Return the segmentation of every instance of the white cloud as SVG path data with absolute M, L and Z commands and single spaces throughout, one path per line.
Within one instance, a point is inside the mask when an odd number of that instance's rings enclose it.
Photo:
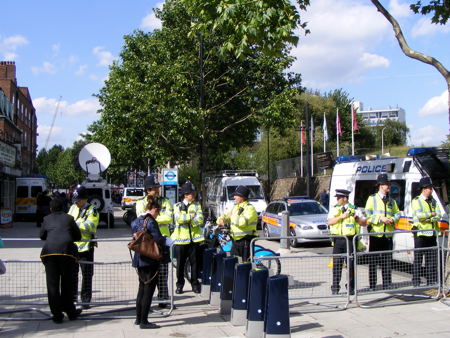
M 54 55 L 58 55 L 60 51 L 60 46 L 61 48 L 60 44 L 53 44 L 51 47 L 51 49 Z
M 293 49 L 292 54 L 297 57 L 297 61 L 293 64 L 291 70 L 302 74 L 303 84 L 308 87 L 319 88 L 338 85 L 350 81 L 358 81 L 367 69 L 389 66 L 389 60 L 382 56 L 371 53 L 371 49 L 381 42 L 390 30 L 386 20 L 378 13 L 373 5 L 369 4 L 365 5 L 360 2 L 325 0 L 317 0 L 312 2 L 308 10 L 302 19 L 307 22 L 311 33 L 305 37 L 300 37 L 299 46 Z M 303 34 L 300 30 L 297 35 L 302 36 Z
M 56 72 L 56 69 L 54 65 L 51 63 L 46 61 L 44 62 L 43 62 L 42 66 L 32 66 L 31 68 L 32 72 L 34 75 L 38 75 L 42 73 L 53 74 L 57 73 Z
M 41 138 L 45 138 L 46 140 L 50 131 L 51 126 L 42 125 L 38 125 L 37 131 L 40 137 Z M 53 136 L 61 134 L 62 130 L 63 130 L 62 128 L 57 126 L 53 126 L 52 133 L 51 135 Z
M 444 91 L 440 96 L 436 96 L 429 99 L 421 109 L 419 110 L 418 114 L 419 116 L 423 116 L 438 115 L 448 113 L 448 91 Z
M 24 37 L 20 35 L 16 35 L 12 36 L 3 38 L 0 35 L 0 54 L 2 58 L 9 61 L 17 58 L 17 54 L 15 52 L 18 48 L 27 44 L 28 44 L 28 40 Z
M 445 138 L 447 131 L 443 128 L 437 127 L 433 125 L 428 125 L 415 130 L 411 131 L 411 135 L 410 141 L 412 146 L 437 146 L 441 144 Z
M 79 69 L 75 72 L 75 75 L 79 76 L 84 74 L 86 69 L 87 69 L 88 66 L 86 65 L 81 65 L 77 68 Z
M 397 0 L 391 0 L 389 4 L 389 11 L 392 15 L 394 17 L 398 19 L 399 18 L 411 16 L 412 12 L 410 9 L 410 4 L 406 3 L 401 3 Z
M 78 57 L 74 55 L 70 55 L 68 59 L 68 63 L 70 64 L 74 64 L 78 61 Z
M 151 31 L 155 29 L 160 29 L 161 27 L 161 22 L 156 16 L 153 9 L 152 8 L 151 12 L 146 15 L 141 21 L 140 28 L 147 31 Z M 164 2 L 160 2 L 156 4 L 156 8 L 162 9 Z
M 420 18 L 414 26 L 411 32 L 413 37 L 424 36 L 431 35 L 439 33 L 446 33 L 450 32 L 450 26 L 446 25 L 432 24 L 429 18 Z
M 58 113 L 70 116 L 76 116 L 95 115 L 97 111 L 100 107 L 98 100 L 95 97 L 77 101 L 75 103 L 71 103 L 62 100 L 59 105 Z M 33 100 L 33 103 L 39 116 L 48 115 L 52 117 L 56 110 L 58 104 L 58 100 L 54 98 L 39 97 Z
M 109 66 L 114 60 L 115 59 L 111 52 L 108 51 L 103 48 L 105 47 L 99 46 L 93 48 L 93 54 L 97 57 L 99 61 L 98 65 L 103 66 Z

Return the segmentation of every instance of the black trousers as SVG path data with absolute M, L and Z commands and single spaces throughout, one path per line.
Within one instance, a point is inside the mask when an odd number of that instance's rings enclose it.
M 251 236 L 247 236 L 239 240 L 233 240 L 233 244 L 231 252 L 232 255 L 237 256 L 242 258 L 242 262 L 246 262 L 249 261 L 250 257 L 250 246 L 251 240 L 255 237 Z
M 51 312 L 55 318 L 59 319 L 63 317 L 63 312 L 66 312 L 69 317 L 74 316 L 76 310 L 73 301 L 73 293 L 74 285 L 73 272 L 76 266 L 78 265 L 74 258 L 68 256 L 58 255 L 44 257 L 43 262 L 45 267 L 47 287 L 48 299 Z
M 420 279 L 423 257 L 425 257 L 425 276 L 427 280 L 427 285 L 432 285 L 437 283 L 437 268 L 438 264 L 437 255 L 437 250 L 436 248 L 437 244 L 436 240 L 436 236 L 415 236 L 414 239 L 415 248 L 417 249 L 433 247 L 435 249 L 414 251 L 413 273 L 413 277 L 412 281 L 414 286 L 420 286 Z
M 75 273 L 74 297 L 75 301 L 77 300 L 78 290 L 78 280 L 79 270 L 81 269 L 82 274 L 81 297 L 81 303 L 89 303 L 92 298 L 92 282 L 94 271 L 94 264 L 85 264 L 81 263 L 76 266 Z M 79 258 L 81 261 L 94 262 L 94 248 L 92 247 L 87 251 L 83 252 L 79 252 Z
M 148 316 L 153 296 L 156 286 L 158 278 L 157 276 L 158 270 L 158 266 L 149 266 L 147 267 L 143 267 L 137 268 L 139 279 L 139 286 L 136 301 L 136 321 L 139 323 L 148 323 Z
M 388 252 L 390 253 L 372 254 L 369 255 L 369 282 L 370 288 L 376 288 L 377 282 L 377 266 L 380 265 L 382 272 L 383 288 L 387 288 L 391 287 L 392 281 L 392 252 Z M 369 252 L 386 251 L 391 251 L 393 247 L 392 237 L 385 237 L 387 236 L 380 237 L 370 236 L 369 248 Z
M 189 281 L 193 287 L 200 285 L 198 278 L 197 253 L 199 249 L 199 243 L 192 242 L 186 245 L 175 245 L 175 253 L 177 260 L 177 279 L 176 284 L 177 288 L 183 288 L 185 283 L 184 272 L 187 258 L 189 258 L 191 266 L 191 280 Z
M 342 272 L 342 268 L 344 263 L 346 263 L 346 259 L 345 255 L 340 257 L 333 257 L 333 283 L 331 288 L 333 292 L 338 292 L 340 289 L 340 283 Z M 349 269 L 349 282 L 348 289 L 350 292 L 354 291 L 354 285 L 355 287 L 354 278 L 354 266 L 353 245 L 352 240 L 354 236 L 348 236 L 348 248 L 350 256 L 350 260 L 347 269 Z M 347 238 L 335 238 L 334 240 L 333 253 L 334 255 L 347 253 Z

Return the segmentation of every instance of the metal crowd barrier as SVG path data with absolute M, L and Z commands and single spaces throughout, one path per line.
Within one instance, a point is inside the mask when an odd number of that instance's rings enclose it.
M 441 256 L 442 268 L 441 266 L 442 272 L 442 297 L 441 302 L 449 306 L 450 306 L 450 256 L 449 239 L 450 241 L 449 235 L 450 233 L 448 229 L 444 233 L 444 239 L 441 246 L 442 248 Z
M 422 248 L 409 248 L 393 250 L 386 238 L 392 238 L 392 244 L 399 240 L 399 236 L 411 236 L 410 241 L 421 231 L 415 230 L 411 231 L 358 234 L 353 240 L 353 248 L 357 247 L 358 241 L 365 237 L 369 237 L 369 243 L 377 241 L 387 244 L 386 250 L 378 251 L 372 251 L 373 247 L 365 251 L 355 251 L 355 301 L 361 307 L 371 307 L 403 304 L 407 301 L 425 301 L 439 298 L 441 281 L 441 270 L 440 265 L 441 250 L 438 239 L 433 246 Z M 414 271 L 417 278 L 414 278 Z
M 252 262 L 260 263 L 269 268 L 269 274 L 274 275 L 277 271 L 277 260 L 280 264 L 281 268 L 280 274 L 288 275 L 289 285 L 289 293 L 290 309 L 291 313 L 303 313 L 344 310 L 347 308 L 350 302 L 350 294 L 347 290 L 346 285 L 348 284 L 349 272 L 347 268 L 350 263 L 350 257 L 348 247 L 351 243 L 347 240 L 347 253 L 341 254 L 319 254 L 300 252 L 292 252 L 278 256 L 271 256 L 257 257 L 251 256 Z M 333 280 L 333 262 L 339 262 L 343 263 L 343 268 L 341 273 L 340 288 L 339 292 L 334 294 L 331 288 Z M 257 245 L 264 247 L 263 241 L 276 241 L 286 239 L 301 239 L 307 237 L 298 237 L 286 236 L 288 237 L 264 238 L 257 238 L 252 240 L 252 246 Z M 346 238 L 342 236 L 330 236 L 330 238 Z
M 0 317 L 0 320 L 45 320 L 51 317 L 48 305 L 45 268 L 41 260 L 34 259 L 39 257 L 43 242 L 38 239 L 21 239 L 3 238 L 5 248 L 1 249 L 2 259 L 6 266 L 6 273 L 0 276 L 0 316 L 9 315 L 9 317 Z M 106 319 L 135 318 L 134 311 L 139 282 L 136 270 L 132 267 L 130 255 L 127 246 L 128 240 L 120 239 L 95 239 L 99 246 L 94 249 L 94 262 L 78 261 L 84 264 L 93 264 L 94 268 L 92 286 L 92 298 L 90 303 L 76 303 L 76 305 L 86 305 L 91 308 L 83 311 L 81 317 L 92 319 Z M 156 289 L 152 304 L 153 310 L 150 314 L 151 317 L 168 317 L 174 308 L 173 300 L 174 296 L 173 266 L 169 263 L 167 267 L 169 299 L 157 299 L 158 289 Z M 37 253 L 30 260 L 8 258 L 15 256 L 15 251 L 23 247 L 30 247 L 31 242 Z M 97 257 L 107 256 L 112 252 L 117 256 L 124 257 L 119 261 L 97 261 Z M 161 311 L 153 308 L 159 304 L 168 304 L 168 308 Z M 80 292 L 82 281 L 80 268 L 78 287 Z M 19 313 L 29 313 L 26 317 L 15 316 Z M 12 249 L 9 253 L 8 248 Z

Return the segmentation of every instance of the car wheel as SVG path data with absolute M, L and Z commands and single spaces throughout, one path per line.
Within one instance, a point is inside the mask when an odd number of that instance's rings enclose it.
M 290 244 L 290 246 L 295 248 L 296 247 L 297 247 L 299 243 L 298 244 L 298 239 L 296 238 L 291 238 L 290 240 L 289 238 Z M 292 228 L 290 228 L 290 234 L 288 234 L 292 237 L 296 237 L 297 235 L 294 229 Z
M 105 204 L 104 200 L 99 196 L 95 195 L 96 196 L 93 196 L 88 199 L 88 203 L 94 206 L 99 213 L 104 208 Z
M 263 228 L 262 226 L 264 234 L 264 235 L 266 238 L 270 238 L 270 232 L 267 224 L 265 223 L 263 223 Z

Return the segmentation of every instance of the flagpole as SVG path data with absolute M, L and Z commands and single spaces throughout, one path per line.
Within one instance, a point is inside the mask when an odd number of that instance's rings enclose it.
M 326 151 L 326 143 L 325 130 L 326 126 L 325 113 L 324 111 L 324 115 L 323 130 L 323 134 L 324 150 L 324 154 Z M 324 169 L 323 172 L 324 176 L 326 173 L 326 169 Z
M 336 118 L 336 129 L 337 145 L 337 150 L 336 154 L 338 158 L 339 156 L 339 139 L 338 122 L 339 118 L 338 115 L 339 117 L 338 113 L 339 115 L 339 110 L 337 107 Z
M 352 156 L 354 156 L 354 122 L 353 124 L 354 119 L 353 114 L 354 114 L 353 109 L 353 105 L 354 104 L 350 103 L 351 107 L 351 123 L 352 129 L 351 127 L 352 134 L 351 132 L 352 142 Z
M 314 136 L 313 138 L 314 130 L 314 124 L 313 117 L 311 114 L 311 129 L 310 133 L 311 143 L 311 175 L 314 176 L 314 171 L 313 154 L 313 146 Z
M 303 177 L 303 121 L 301 121 L 300 136 L 300 151 L 301 149 L 300 158 L 300 176 Z

